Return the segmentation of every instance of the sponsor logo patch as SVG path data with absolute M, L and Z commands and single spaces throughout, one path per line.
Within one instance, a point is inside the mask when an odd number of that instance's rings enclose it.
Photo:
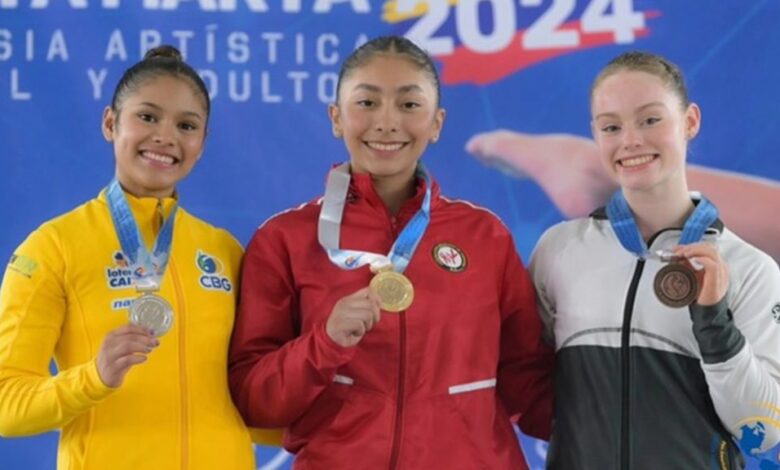
M 33 273 L 37 270 L 38 266 L 37 262 L 31 258 L 23 255 L 13 254 L 8 264 L 9 269 L 22 275 L 28 278 L 32 278 Z
M 777 323 L 780 323 L 780 303 L 778 303 L 774 305 L 772 309 L 772 313 L 773 317 Z
M 133 272 L 129 267 L 129 262 L 126 256 L 120 251 L 116 251 L 112 257 L 112 264 L 105 268 L 105 273 L 108 287 L 111 289 L 125 289 L 133 286 Z M 138 268 L 142 270 L 144 268 Z
M 196 264 L 198 268 L 202 273 L 199 280 L 201 286 L 206 289 L 211 290 L 215 290 L 229 292 L 232 290 L 232 284 L 228 278 L 224 275 L 223 271 L 224 267 L 222 262 L 218 258 L 198 249 L 196 256 Z
M 460 272 L 466 269 L 468 262 L 465 254 L 460 248 L 453 244 L 449 243 L 439 243 L 433 248 L 432 255 L 437 265 L 450 272 Z
M 115 311 L 128 309 L 132 303 L 134 299 L 132 298 L 124 298 L 122 299 L 115 299 L 111 301 L 111 309 Z

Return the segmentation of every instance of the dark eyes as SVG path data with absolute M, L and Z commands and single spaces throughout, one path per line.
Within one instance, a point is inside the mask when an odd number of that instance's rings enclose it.
M 365 108 L 371 108 L 376 107 L 378 103 L 375 101 L 367 99 L 357 101 L 358 106 Z M 411 101 L 401 103 L 401 108 L 406 110 L 410 110 L 418 108 L 421 106 L 420 103 Z
M 192 122 L 184 121 L 177 124 L 178 128 L 184 131 L 193 131 L 198 129 L 198 125 Z M 143 121 L 149 123 L 155 123 L 159 121 L 156 115 L 149 113 L 142 113 L 137 114 L 138 118 Z

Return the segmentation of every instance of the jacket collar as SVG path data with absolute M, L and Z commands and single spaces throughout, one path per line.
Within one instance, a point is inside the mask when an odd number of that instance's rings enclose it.
M 370 174 L 366 173 L 362 173 L 358 174 L 352 173 L 347 198 L 347 203 L 364 202 L 373 207 L 379 208 L 386 211 L 386 207 L 376 191 Z M 416 191 L 414 196 L 406 201 L 400 209 L 396 217 L 401 220 L 409 219 L 420 209 L 425 195 L 426 187 L 426 183 L 422 178 L 418 178 Z M 440 203 L 440 189 L 438 184 L 431 175 L 431 210 Z

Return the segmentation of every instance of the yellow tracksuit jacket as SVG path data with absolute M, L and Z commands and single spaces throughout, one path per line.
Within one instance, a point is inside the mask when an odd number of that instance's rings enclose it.
M 179 208 L 176 215 L 171 257 L 159 292 L 174 308 L 174 324 L 145 362 L 130 369 L 121 387 L 114 389 L 104 386 L 97 372 L 96 357 L 107 332 L 128 323 L 128 303 L 137 296 L 110 215 L 104 191 L 95 199 L 42 225 L 23 242 L 9 262 L 0 292 L 0 436 L 27 435 L 62 428 L 57 462 L 59 470 L 92 469 L 253 469 L 254 459 L 250 436 L 231 400 L 227 383 L 227 351 L 233 324 L 242 248 L 228 232 L 211 226 Z M 169 215 L 175 200 L 126 197 L 148 248 L 152 246 L 163 217 Z M 48 364 L 54 356 L 60 373 L 51 377 Z

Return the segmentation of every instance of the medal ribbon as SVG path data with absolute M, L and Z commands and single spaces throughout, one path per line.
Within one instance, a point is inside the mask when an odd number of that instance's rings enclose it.
M 150 253 L 144 244 L 139 230 L 128 203 L 126 197 L 115 177 L 107 187 L 106 194 L 113 223 L 123 252 L 128 258 L 137 291 L 158 291 L 168 262 L 170 247 L 172 239 L 174 220 L 178 206 L 175 204 L 170 214 L 165 220 L 155 242 L 152 252 Z
M 331 261 L 342 269 L 353 270 L 368 264 L 375 270 L 391 264 L 395 272 L 404 273 L 430 221 L 431 180 L 426 168 L 419 162 L 415 174 L 426 182 L 426 190 L 422 205 L 399 235 L 387 255 L 361 251 L 340 249 L 340 230 L 350 179 L 348 164 L 344 163 L 333 169 L 329 174 L 318 222 L 318 240 L 327 253 Z
M 621 190 L 617 190 L 612 197 L 606 208 L 609 221 L 621 244 L 625 249 L 641 258 L 647 258 L 650 254 L 647 246 L 640 233 L 630 208 Z M 693 212 L 685 222 L 679 242 L 682 245 L 698 242 L 712 223 L 718 218 L 718 210 L 709 200 L 702 196 Z

